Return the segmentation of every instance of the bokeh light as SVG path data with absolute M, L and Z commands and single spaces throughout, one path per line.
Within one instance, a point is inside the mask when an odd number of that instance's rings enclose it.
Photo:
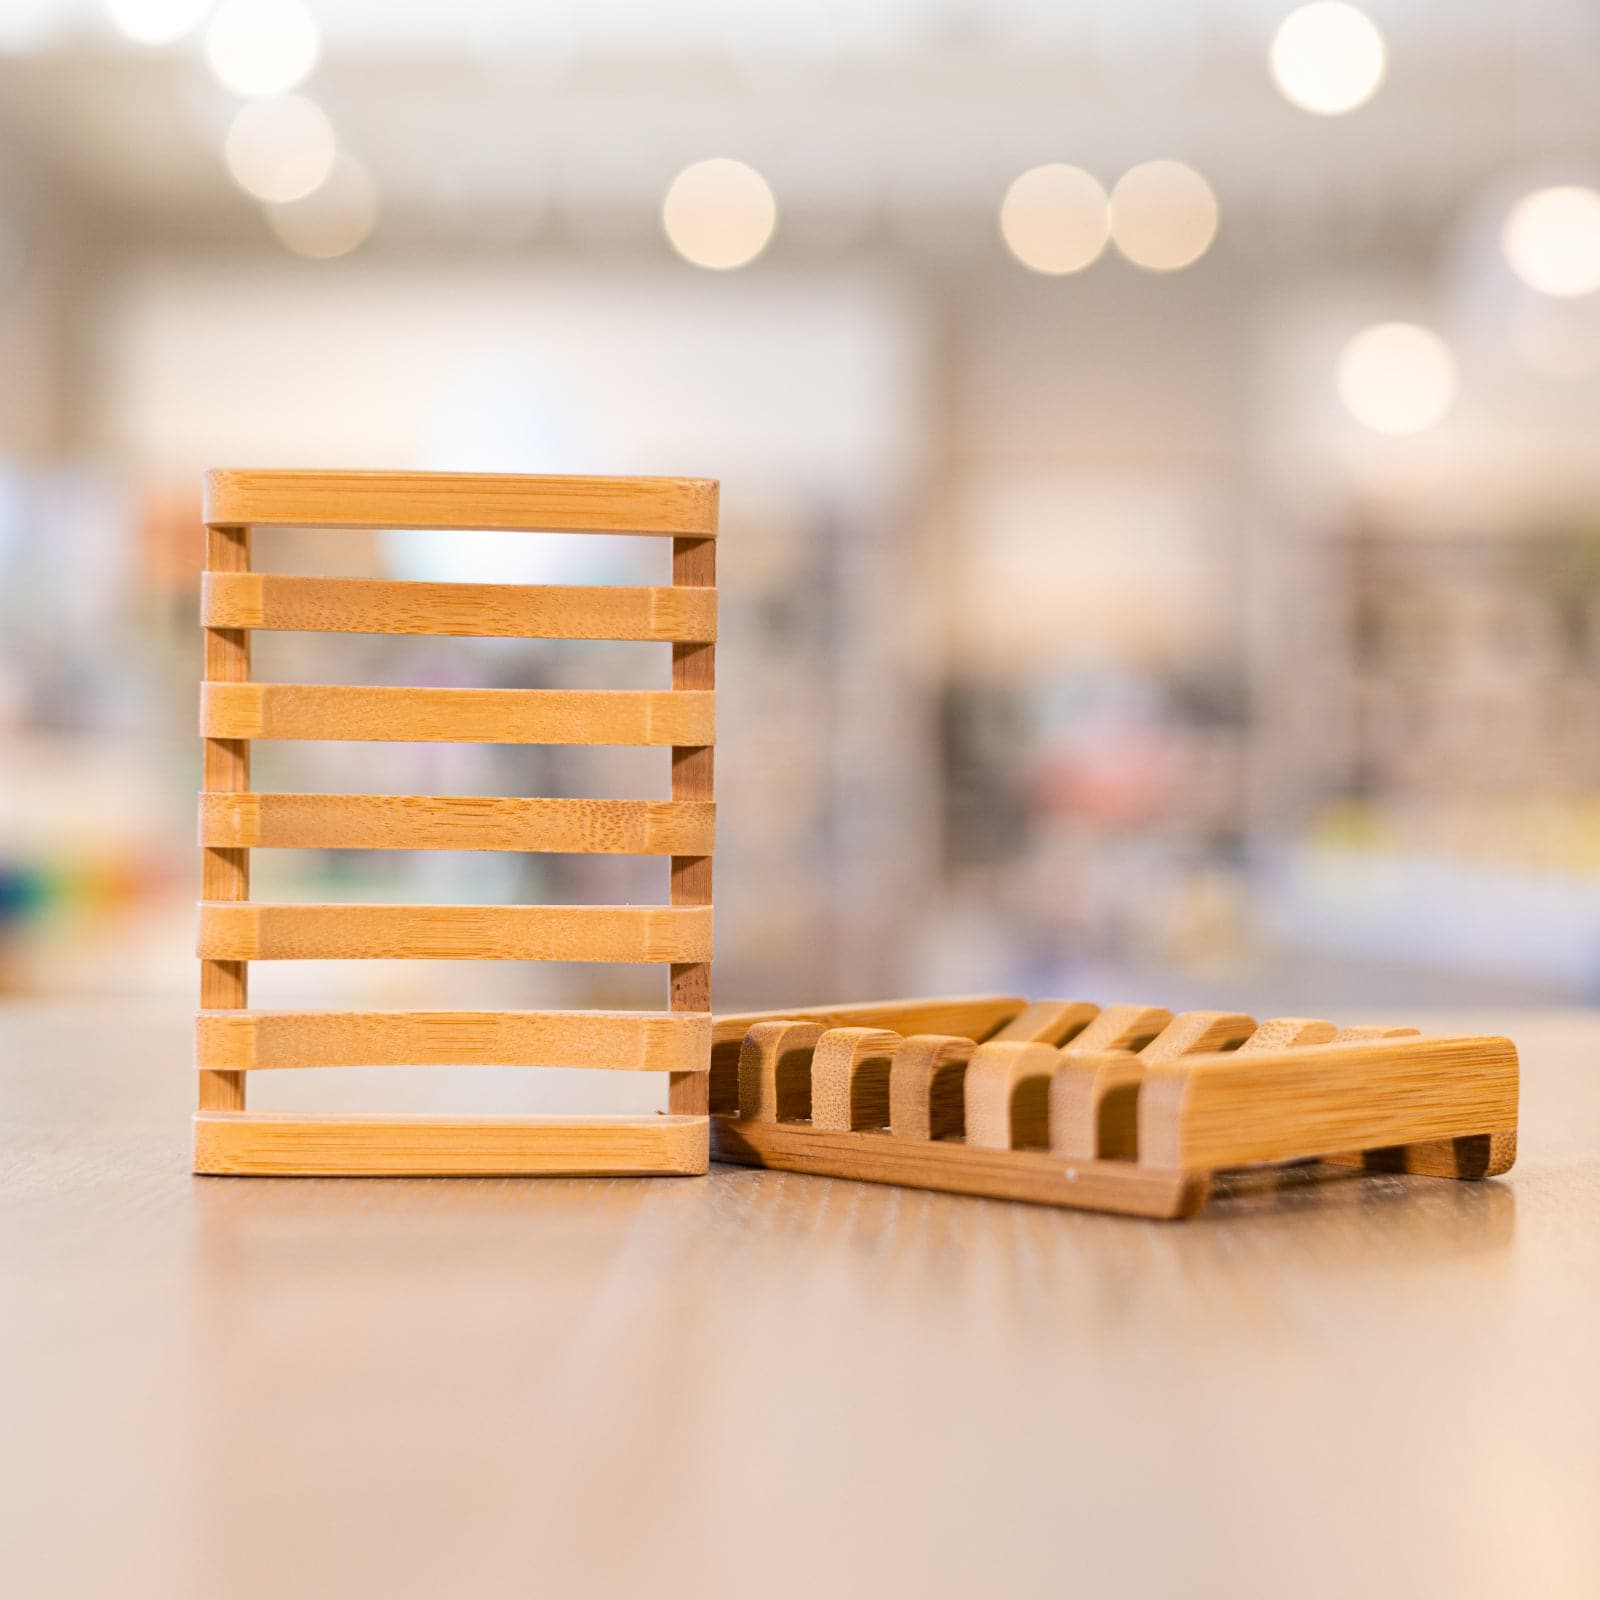
M 211 0 L 105 0 L 105 11 L 110 21 L 122 35 L 140 45 L 155 46 L 173 43 L 196 28 L 210 7 Z
M 670 186 L 662 206 L 662 224 L 672 247 L 689 262 L 708 269 L 726 270 L 746 265 L 764 252 L 776 227 L 776 201 L 765 179 L 749 165 L 726 157 L 697 162 L 680 172 Z
M 1506 218 L 1501 234 L 1503 251 L 1515 274 L 1530 287 L 1550 296 L 1573 298 L 1600 290 L 1600 193 L 1583 185 L 1538 189 L 1519 200 Z
M 1101 255 L 1109 235 L 1108 201 L 1102 186 L 1092 175 L 1074 166 L 1054 162 L 1025 171 L 1009 187 L 1000 210 L 1000 230 L 1005 243 L 1020 263 L 1039 273 L 1066 274 L 1083 270 Z
M 1336 389 L 1343 404 L 1353 418 L 1374 431 L 1391 435 L 1405 435 L 1421 431 L 1440 422 L 1453 406 L 1459 387 L 1457 363 L 1448 345 L 1437 334 L 1416 324 L 1397 322 L 1371 326 L 1352 338 L 1341 351 L 1336 370 Z
M 310 259 L 328 260 L 354 252 L 371 234 L 379 215 L 377 190 L 365 168 L 351 156 L 341 154 L 327 180 L 308 195 L 292 202 L 266 207 L 266 218 L 275 236 L 290 252 Z
M 1132 168 L 1114 185 L 1109 204 L 1110 234 L 1120 252 L 1137 265 L 1152 271 L 1175 271 L 1192 264 L 1208 251 L 1218 229 L 1219 213 L 1215 195 L 1204 177 L 1192 167 L 1174 160 L 1154 160 Z
M 1371 100 L 1385 77 L 1387 50 L 1382 35 L 1366 13 L 1339 0 L 1318 0 L 1291 13 L 1281 24 L 1272 43 L 1269 59 L 1271 75 L 1284 96 L 1301 109 L 1320 115 L 1340 115 L 1354 110 Z
M 316 104 L 300 95 L 250 101 L 238 111 L 227 136 L 224 152 L 229 171 L 241 188 L 259 200 L 277 203 L 293 202 L 312 193 L 330 176 L 337 153 L 337 138 L 328 117 Z
M 302 0 L 224 0 L 208 27 L 205 39 L 205 56 L 214 74 L 224 86 L 237 93 L 252 96 L 278 94 L 297 87 L 312 73 L 321 55 L 321 37 L 316 21 Z

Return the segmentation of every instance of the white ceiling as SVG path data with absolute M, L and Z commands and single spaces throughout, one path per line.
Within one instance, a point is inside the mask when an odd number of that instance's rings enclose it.
M 1449 214 L 1486 186 L 1533 169 L 1593 178 L 1600 85 L 1600 6 L 1589 0 L 1452 0 L 1428 4 L 1375 0 L 1367 7 L 1391 42 L 1390 77 L 1372 104 L 1348 118 L 1311 117 L 1289 106 L 1267 80 L 1266 44 L 1288 5 L 1276 0 L 783 0 L 585 0 L 580 4 L 490 0 L 308 0 L 325 33 L 326 55 L 307 86 L 376 177 L 389 220 L 500 217 L 511 225 L 651 229 L 663 186 L 685 162 L 721 153 L 758 164 L 777 190 L 788 231 L 844 237 L 898 214 L 994 206 L 1012 176 L 1040 160 L 1073 160 L 1109 182 L 1137 160 L 1176 155 L 1207 173 L 1231 222 L 1359 227 Z M 225 179 L 217 149 L 237 102 L 210 81 L 193 40 L 156 52 L 119 41 L 96 0 L 0 0 L 0 155 L 66 198 L 153 229 L 204 218 L 253 222 L 253 208 Z

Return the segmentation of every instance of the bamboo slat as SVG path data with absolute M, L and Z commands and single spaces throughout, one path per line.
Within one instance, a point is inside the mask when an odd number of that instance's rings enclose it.
M 200 801 L 200 838 L 204 846 L 245 848 L 334 848 L 642 854 L 655 855 L 712 850 L 716 809 L 713 802 L 255 793 L 203 795 Z
M 222 903 L 204 902 L 200 907 L 198 951 L 203 958 L 233 960 L 340 959 L 455 959 L 662 963 L 710 960 L 712 917 L 710 908 L 516 905 L 391 905 Z
M 646 641 L 710 641 L 716 639 L 716 590 L 677 587 L 567 586 L 421 582 L 217 572 L 202 579 L 201 614 L 204 626 L 264 630 L 346 632 L 373 634 Z
M 705 1171 L 706 1122 L 693 1117 L 440 1117 L 201 1113 L 195 1117 L 195 1170 L 205 1174 L 271 1176 L 431 1176 L 443 1172 L 460 1176 L 565 1176 L 690 1175 Z
M 714 695 L 665 691 L 601 691 L 392 687 L 208 682 L 201 690 L 201 733 L 208 738 L 234 739 L 471 742 L 513 744 L 665 746 L 689 743 L 709 745 L 715 740 Z
M 366 528 L 499 529 L 531 531 L 638 533 L 714 537 L 717 526 L 718 486 L 714 480 L 670 478 L 578 477 L 410 472 L 277 471 L 226 469 L 206 475 L 203 518 L 209 525 L 276 525 Z
M 394 1065 L 461 1065 L 550 1066 L 616 1070 L 705 1072 L 708 1064 L 710 1015 L 590 1011 L 222 1011 L 202 1013 L 197 1020 L 196 1057 L 200 1070 L 246 1071 Z

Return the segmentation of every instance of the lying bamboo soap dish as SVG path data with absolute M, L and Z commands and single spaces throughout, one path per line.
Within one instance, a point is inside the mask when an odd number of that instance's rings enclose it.
M 1519 1081 L 1518 1053 L 1509 1039 L 1490 1036 L 1423 1036 L 1413 1029 L 1284 1017 L 1263 1022 L 1238 1014 L 983 996 L 727 1015 L 714 1019 L 710 1093 L 712 1158 L 717 1161 L 1157 1218 L 1189 1217 L 1202 1206 L 1219 1171 L 1302 1159 L 1460 1179 L 1498 1176 L 1515 1160 Z

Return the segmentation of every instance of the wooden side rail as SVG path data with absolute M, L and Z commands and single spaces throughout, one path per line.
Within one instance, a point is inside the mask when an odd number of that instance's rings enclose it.
M 1142 1164 L 1193 1171 L 1462 1137 L 1514 1133 L 1518 1114 L 1518 1058 L 1511 1041 L 1498 1037 L 1441 1037 L 1310 1045 L 1281 1051 L 1193 1057 L 1150 1066 L 1138 1103 L 1138 1158 Z

